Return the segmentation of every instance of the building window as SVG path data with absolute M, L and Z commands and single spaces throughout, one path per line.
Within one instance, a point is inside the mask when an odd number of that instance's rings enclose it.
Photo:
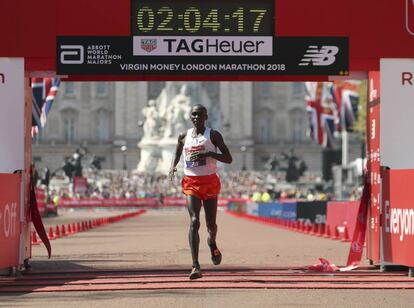
M 108 83 L 106 82 L 97 82 L 96 85 L 96 95 L 100 97 L 103 97 L 108 95 Z
M 74 96 L 75 94 L 75 86 L 74 82 L 64 82 L 64 94 L 67 96 Z
M 36 163 L 41 163 L 42 161 L 42 157 L 38 156 L 33 156 L 33 162 Z
M 294 82 L 292 86 L 292 96 L 295 98 L 299 98 L 303 99 L 304 95 L 304 83 L 300 82 Z
M 63 124 L 64 122 L 64 138 L 66 142 L 71 143 L 75 140 L 75 120 L 72 118 L 65 118 Z
M 301 142 L 304 140 L 305 136 L 306 126 L 305 127 L 306 120 L 305 115 L 303 111 L 298 109 L 293 109 L 289 114 L 290 126 L 290 130 L 291 140 L 294 142 Z
M 96 120 L 97 125 L 96 126 L 97 138 L 100 142 L 104 142 L 109 140 L 109 117 L 108 113 L 104 110 L 99 110 L 97 113 L 97 122 Z
M 265 120 L 266 119 L 262 119 L 260 122 L 259 128 L 260 136 L 260 142 L 263 143 L 268 143 L 270 139 L 270 128 L 269 126 L 270 122 Z
M 262 98 L 269 98 L 271 95 L 271 89 L 272 83 L 270 82 L 261 82 L 258 84 L 259 96 Z

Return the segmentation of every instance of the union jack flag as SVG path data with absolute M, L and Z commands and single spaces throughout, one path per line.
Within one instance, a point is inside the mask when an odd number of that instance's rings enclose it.
M 353 127 L 358 116 L 359 102 L 359 92 L 360 82 L 355 82 L 347 81 L 345 82 L 339 81 L 334 84 L 335 89 L 334 92 L 334 97 L 338 110 L 340 114 L 340 124 L 339 129 L 344 129 L 349 132 L 353 131 Z
M 324 82 L 305 82 L 306 94 L 306 99 L 307 107 L 306 107 L 309 119 L 309 132 L 311 139 L 326 148 L 336 149 L 337 147 L 334 136 L 339 119 L 338 118 L 338 111 L 336 107 L 333 95 L 333 87 L 332 83 Z
M 58 89 L 60 84 L 60 78 L 32 78 L 31 82 L 32 92 L 32 138 L 46 125 L 47 116 L 52 106 L 54 100 L 57 94 Z

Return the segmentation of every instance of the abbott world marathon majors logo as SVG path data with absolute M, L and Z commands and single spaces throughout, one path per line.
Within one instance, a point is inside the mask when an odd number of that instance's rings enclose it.
M 273 56 L 273 38 L 269 36 L 239 36 L 235 37 L 229 36 L 208 36 L 192 37 L 170 36 L 155 36 L 149 37 L 133 36 L 133 55 L 136 56 Z
M 386 199 L 385 204 L 385 232 L 392 234 L 397 235 L 401 243 L 404 241 L 404 237 L 409 236 L 414 236 L 414 209 L 402 208 L 390 208 L 390 201 Z
M 69 65 L 94 64 L 98 65 L 107 64 L 112 64 L 112 60 L 118 60 L 122 59 L 122 55 L 118 54 L 111 54 L 111 46 L 108 44 L 89 44 L 87 45 L 60 45 L 60 63 L 63 64 Z

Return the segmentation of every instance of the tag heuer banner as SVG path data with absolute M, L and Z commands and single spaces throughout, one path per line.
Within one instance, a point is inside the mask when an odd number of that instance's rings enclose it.
M 285 37 L 263 36 L 135 36 L 131 37 L 57 37 L 57 74 L 101 74 L 124 75 L 150 74 L 159 75 L 186 75 L 190 74 L 205 75 L 336 75 L 348 75 L 348 38 L 342 37 Z

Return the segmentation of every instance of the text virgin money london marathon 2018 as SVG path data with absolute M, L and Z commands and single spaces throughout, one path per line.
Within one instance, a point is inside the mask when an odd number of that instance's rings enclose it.
M 120 64 L 121 71 L 158 71 L 162 72 L 169 71 L 201 71 L 199 72 L 208 71 L 214 71 L 218 72 L 223 71 L 246 71 L 250 72 L 263 71 L 274 71 L 278 70 L 281 71 L 285 70 L 286 66 L 285 64 L 242 64 L 238 63 L 220 64 L 201 64 L 197 63 L 182 64 L 177 64 L 173 63 L 167 64 L 146 64 L 141 63 L 139 64 Z

